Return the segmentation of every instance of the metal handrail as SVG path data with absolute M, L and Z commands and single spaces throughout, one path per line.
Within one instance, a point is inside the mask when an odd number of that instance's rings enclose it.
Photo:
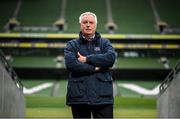
M 160 95 L 164 93 L 167 88 L 169 87 L 173 79 L 175 79 L 177 75 L 180 71 L 180 59 L 175 66 L 170 72 L 165 79 L 161 84 L 159 88 L 160 92 Z
M 6 69 L 10 76 L 13 80 L 15 84 L 18 88 L 19 89 L 21 89 L 19 90 L 23 92 L 23 85 L 19 79 L 19 78 L 15 71 L 14 70 L 7 61 L 4 56 L 5 56 L 2 50 L 0 48 L 0 63 L 1 61 L 3 66 L 4 64 L 5 69 Z

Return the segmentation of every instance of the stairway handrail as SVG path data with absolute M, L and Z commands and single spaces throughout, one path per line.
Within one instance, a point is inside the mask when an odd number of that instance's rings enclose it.
M 161 84 L 159 88 L 160 92 L 160 95 L 164 93 L 167 88 L 169 87 L 173 79 L 175 79 L 177 75 L 180 71 L 180 59 L 176 64 L 174 68 L 172 68 L 172 69 L 165 79 Z
M 15 71 L 14 70 L 5 58 L 5 56 L 2 50 L 0 48 L 0 61 L 2 64 L 2 66 L 3 64 L 5 68 L 13 80 L 15 84 L 18 88 L 19 89 L 21 89 L 19 90 L 23 92 L 23 85 L 19 79 L 19 78 Z

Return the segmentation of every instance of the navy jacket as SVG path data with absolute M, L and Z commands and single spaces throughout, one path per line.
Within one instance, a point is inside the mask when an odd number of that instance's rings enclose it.
M 67 105 L 78 104 L 87 104 L 91 105 L 108 104 L 113 104 L 113 96 L 112 77 L 109 68 L 112 67 L 115 61 L 115 51 L 111 44 L 109 40 L 101 38 L 100 34 L 96 32 L 95 34 L 95 38 L 93 38 L 90 42 L 83 38 L 81 31 L 78 39 L 74 39 L 67 42 L 67 45 L 64 51 L 66 68 L 70 72 L 68 81 L 67 92 L 67 99 L 66 101 Z M 87 63 L 83 63 L 77 60 L 77 52 L 81 52 L 79 53 L 87 57 Z M 101 71 L 95 71 L 95 67 L 101 67 Z

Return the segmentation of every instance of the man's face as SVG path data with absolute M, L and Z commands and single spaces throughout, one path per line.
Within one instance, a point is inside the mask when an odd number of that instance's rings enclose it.
M 96 25 L 94 16 L 90 15 L 84 15 L 82 18 L 82 20 L 80 24 L 80 26 L 82 33 L 86 36 L 90 36 L 94 34 L 96 30 Z

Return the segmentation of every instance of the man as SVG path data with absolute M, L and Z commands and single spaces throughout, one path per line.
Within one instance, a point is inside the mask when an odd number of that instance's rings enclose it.
M 111 44 L 109 40 L 101 38 L 100 34 L 96 32 L 97 22 L 97 18 L 95 14 L 91 12 L 86 12 L 81 14 L 79 18 L 80 27 L 81 31 L 78 39 L 75 39 L 68 41 L 67 45 L 64 51 L 66 68 L 70 72 L 68 81 L 67 92 L 67 105 L 71 106 L 72 112 L 74 118 L 91 118 L 91 113 L 94 118 L 113 118 L 113 95 L 112 78 L 111 74 L 109 70 L 113 65 L 115 61 L 115 51 Z

